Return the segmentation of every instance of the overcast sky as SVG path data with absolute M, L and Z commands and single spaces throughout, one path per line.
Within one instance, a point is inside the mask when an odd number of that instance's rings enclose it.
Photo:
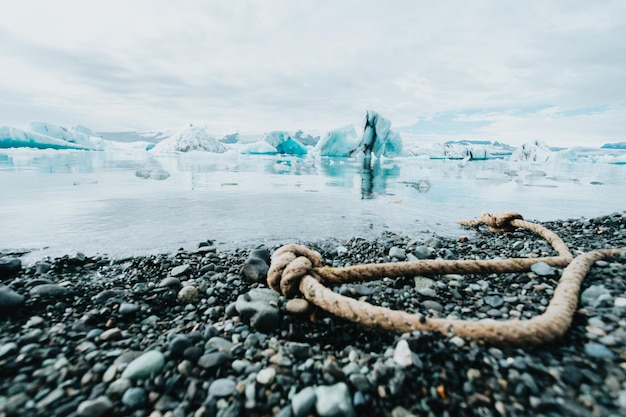
M 442 140 L 466 138 L 499 140 L 516 145 L 539 138 L 551 145 L 599 144 L 626 140 L 626 1 L 549 0 L 529 1 L 476 0 L 440 1 L 341 0 L 321 1 L 87 0 L 4 1 L 0 9 L 0 123 L 24 128 L 31 119 L 67 126 L 82 124 L 96 131 L 178 128 L 190 122 L 207 124 L 218 135 L 235 132 L 256 133 L 281 129 L 321 133 L 348 124 L 360 124 L 367 109 L 374 109 L 390 120 L 393 126 L 427 139 Z

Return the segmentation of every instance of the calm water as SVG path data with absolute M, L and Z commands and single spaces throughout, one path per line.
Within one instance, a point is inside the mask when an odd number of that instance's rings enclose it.
M 241 155 L 233 151 L 222 155 L 195 153 L 159 157 L 143 151 L 114 151 L 98 152 L 7 149 L 0 151 L 0 250 L 33 250 L 24 260 L 29 261 L 81 251 L 90 256 L 97 254 L 120 256 L 173 251 L 179 248 L 194 249 L 201 240 L 212 239 L 222 248 L 326 239 L 346 239 L 354 236 L 376 237 L 386 230 L 418 237 L 434 232 L 453 237 L 463 233 L 453 221 L 477 216 L 483 211 L 518 211 L 528 219 L 546 220 L 603 215 L 626 210 L 626 165 L 579 163 L 535 164 L 510 163 L 500 160 L 468 162 L 401 158 L 374 164 L 369 170 L 356 160 Z M 137 175 L 138 170 L 169 173 L 167 180 L 147 179 Z

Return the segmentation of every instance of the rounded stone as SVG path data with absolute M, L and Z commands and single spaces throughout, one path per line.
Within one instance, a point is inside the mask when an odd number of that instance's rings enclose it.
M 391 247 L 389 251 L 389 255 L 391 258 L 395 258 L 401 261 L 406 260 L 406 254 L 404 250 L 398 247 L 394 246 L 392 247 Z
M 197 288 L 194 286 L 185 286 L 178 292 L 177 296 L 177 300 L 182 303 L 188 303 L 193 302 L 197 298 L 199 293 Z
M 171 355 L 175 357 L 181 357 L 184 353 L 185 349 L 186 349 L 192 345 L 191 339 L 184 335 L 177 335 L 170 341 L 168 347 Z
M 498 295 L 488 295 L 484 297 L 484 299 L 485 303 L 494 308 L 496 308 L 501 307 L 504 303 L 504 302 L 503 298 Z
M 0 311 L 5 312 L 11 312 L 24 303 L 24 297 L 6 286 L 0 286 Z
M 429 248 L 426 246 L 421 245 L 423 246 L 419 246 L 413 251 L 414 256 L 421 260 L 429 258 L 431 256 L 431 252 Z
M 84 417 L 99 417 L 107 415 L 113 408 L 113 404 L 110 399 L 106 396 L 100 396 L 94 399 L 81 402 L 77 408 L 76 412 L 79 416 Z
M 308 312 L 310 308 L 310 303 L 306 300 L 301 298 L 289 299 L 285 305 L 286 311 L 292 314 L 303 314 Z
M 180 287 L 181 283 L 180 279 L 179 279 L 175 277 L 166 277 L 159 282 L 158 286 L 161 287 L 166 287 L 176 289 Z
M 271 384 L 274 380 L 276 375 L 276 371 L 273 367 L 269 367 L 263 369 L 258 372 L 256 378 L 256 382 L 263 385 L 267 385 Z
M 540 276 L 551 276 L 555 274 L 557 270 L 553 267 L 544 262 L 541 261 L 536 263 L 531 266 L 531 271 Z
M 599 343 L 588 343 L 584 345 L 585 353 L 589 356 L 596 358 L 603 359 L 614 359 L 615 355 L 612 351 L 605 346 Z
M 129 363 L 125 370 L 123 372 L 121 377 L 124 378 L 130 379 L 131 381 L 148 378 L 150 375 L 158 373 L 162 370 L 165 363 L 164 355 L 160 351 L 154 350 L 146 352 Z
M 0 279 L 7 278 L 16 275 L 20 271 L 22 266 L 21 261 L 19 258 L 4 257 L 0 257 Z
M 334 385 L 328 386 L 319 386 L 315 388 L 316 400 L 315 406 L 317 413 L 320 417 L 333 417 L 337 416 L 352 417 L 356 415 L 353 406 L 351 396 L 348 388 L 346 384 L 341 382 Z
M 208 392 L 210 397 L 214 397 L 218 398 L 225 397 L 229 396 L 234 393 L 236 386 L 236 382 L 230 379 L 226 378 L 219 378 L 212 382 L 209 388 Z
M 115 328 L 108 329 L 104 331 L 99 335 L 99 339 L 103 341 L 117 340 L 121 338 L 122 336 L 122 332 L 120 328 L 115 327 Z
M 213 352 L 201 356 L 198 360 L 197 363 L 199 367 L 207 369 L 216 367 L 221 365 L 228 357 L 225 353 L 221 352 Z
M 170 271 L 170 275 L 173 277 L 178 277 L 183 275 L 187 275 L 190 271 L 191 269 L 190 265 L 186 264 L 184 265 L 176 266 Z
M 41 284 L 33 287 L 29 292 L 31 296 L 38 296 L 44 298 L 63 298 L 71 295 L 71 290 L 63 286 L 56 284 Z
M 116 397 L 118 398 L 122 396 L 126 390 L 132 386 L 130 379 L 121 378 L 111 382 L 109 386 L 106 391 L 106 394 L 112 397 Z
M 144 389 L 140 387 L 129 387 L 124 393 L 122 397 L 121 402 L 126 406 L 131 409 L 136 409 L 144 405 L 147 401 L 147 397 L 146 393 Z
M 135 313 L 139 310 L 139 306 L 136 304 L 124 302 L 120 304 L 120 305 L 118 312 L 123 315 L 130 315 Z
M 291 400 L 291 406 L 293 413 L 294 417 L 302 417 L 306 416 L 310 414 L 314 406 L 317 399 L 314 387 L 308 386 L 303 389 L 294 395 Z
M 416 290 L 418 294 L 419 294 L 424 297 L 433 298 L 437 298 L 437 293 L 435 289 L 431 288 L 420 288 Z

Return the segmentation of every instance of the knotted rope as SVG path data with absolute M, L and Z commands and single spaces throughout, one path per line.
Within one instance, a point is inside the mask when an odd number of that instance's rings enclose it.
M 460 222 L 467 226 L 487 225 L 490 229 L 499 231 L 523 228 L 536 233 L 549 242 L 559 255 L 555 257 L 531 258 L 515 258 L 488 260 L 431 260 L 359 265 L 341 268 L 325 267 L 319 253 L 304 246 L 292 244 L 283 246 L 273 253 L 267 281 L 271 288 L 289 298 L 301 294 L 312 303 L 340 317 L 370 327 L 400 333 L 415 331 L 439 332 L 445 335 L 454 334 L 466 339 L 486 340 L 499 345 L 535 345 L 550 342 L 560 337 L 568 330 L 578 303 L 578 297 L 581 283 L 593 263 L 600 259 L 617 255 L 626 250 L 626 248 L 598 250 L 586 253 L 574 258 L 566 245 L 555 233 L 540 225 L 525 221 L 516 213 L 506 213 L 498 215 L 483 214 L 479 220 Z M 553 266 L 566 267 L 544 313 L 529 320 L 508 320 L 504 321 L 484 320 L 479 321 L 439 318 L 428 318 L 421 314 L 412 314 L 377 306 L 337 294 L 325 286 L 360 281 L 370 281 L 386 277 L 393 278 L 406 276 L 457 273 L 481 274 L 528 271 L 532 265 L 541 261 Z

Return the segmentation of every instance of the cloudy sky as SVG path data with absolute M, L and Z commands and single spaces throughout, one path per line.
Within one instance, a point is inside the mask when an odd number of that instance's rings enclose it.
M 235 132 L 254 133 L 280 129 L 321 133 L 348 124 L 360 124 L 366 109 L 375 109 L 408 135 L 433 140 L 469 138 L 499 140 L 514 144 L 539 139 L 551 145 L 599 144 L 626 140 L 626 2 L 574 0 L 505 1 L 323 0 L 275 1 L 131 0 L 24 0 L 2 3 L 0 30 L 0 123 L 24 128 L 30 120 L 41 120 L 65 126 L 81 124 L 97 131 L 179 128 L 189 122 L 206 124 L 218 135 Z

